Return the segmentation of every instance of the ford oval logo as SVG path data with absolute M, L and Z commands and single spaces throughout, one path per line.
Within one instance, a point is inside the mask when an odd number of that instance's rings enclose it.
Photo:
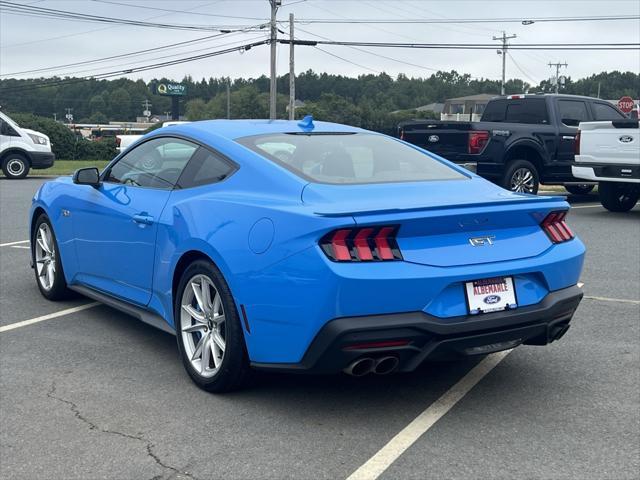
M 483 299 L 484 303 L 485 303 L 490 305 L 498 303 L 501 299 L 501 297 L 497 295 L 490 295 L 486 297 Z
M 432 143 L 438 142 L 439 140 L 439 136 L 437 135 L 431 135 L 428 137 L 428 141 Z
M 630 143 L 633 141 L 633 137 L 629 135 L 624 135 L 620 137 L 619 138 L 620 142 L 625 143 Z

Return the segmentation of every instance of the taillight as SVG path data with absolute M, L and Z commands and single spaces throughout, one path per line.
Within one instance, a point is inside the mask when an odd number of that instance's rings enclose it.
M 489 139 L 489 131 L 473 131 L 469 133 L 468 144 L 468 154 L 478 154 L 483 150 L 487 143 Z
M 404 129 L 400 129 L 399 134 L 399 138 L 402 140 L 404 140 Z
M 553 243 L 562 243 L 570 240 L 574 238 L 574 234 L 566 223 L 565 218 L 567 214 L 566 210 L 562 211 L 555 211 L 548 214 L 541 224 L 541 227 Z
M 574 154 L 576 155 L 580 155 L 580 145 L 581 133 L 578 129 L 574 140 Z
M 116 136 L 116 141 L 115 139 L 116 147 L 120 147 L 121 145 L 121 138 Z
M 320 246 L 326 255 L 333 261 L 344 262 L 389 261 L 402 260 L 402 256 L 396 241 L 398 226 L 370 226 L 368 227 L 338 229 L 327 234 L 320 241 Z

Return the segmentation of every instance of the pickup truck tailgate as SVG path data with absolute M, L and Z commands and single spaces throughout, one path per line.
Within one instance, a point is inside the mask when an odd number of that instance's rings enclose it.
M 407 125 L 401 128 L 400 135 L 403 140 L 423 148 L 439 155 L 447 159 L 454 160 L 461 154 L 467 154 L 469 136 L 472 126 L 470 122 L 435 122 L 416 123 Z

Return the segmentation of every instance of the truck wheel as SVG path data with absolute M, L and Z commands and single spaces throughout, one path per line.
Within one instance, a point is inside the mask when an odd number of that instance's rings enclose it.
M 636 204 L 640 196 L 640 186 L 631 183 L 601 182 L 599 185 L 599 195 L 602 205 L 608 210 L 614 212 L 626 212 L 632 209 Z
M 26 177 L 30 169 L 30 165 L 28 160 L 23 155 L 13 153 L 15 154 L 10 154 L 2 161 L 2 170 L 5 176 L 9 179 L 21 179 Z
M 595 185 L 591 184 L 565 184 L 564 186 L 567 191 L 572 194 L 577 195 L 586 195 L 590 193 L 594 189 Z
M 531 163 L 525 160 L 515 160 L 510 162 L 503 178 L 502 183 L 503 188 L 516 192 L 522 193 L 537 194 L 539 186 L 539 176 L 535 166 Z

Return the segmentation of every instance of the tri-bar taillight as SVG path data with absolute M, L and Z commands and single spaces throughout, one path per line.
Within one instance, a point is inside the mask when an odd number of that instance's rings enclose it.
M 324 252 L 331 260 L 339 262 L 371 262 L 402 260 L 402 256 L 396 241 L 398 226 L 369 226 L 354 228 L 344 228 L 332 231 L 323 237 L 320 241 L 320 246 Z
M 555 211 L 548 214 L 541 224 L 542 229 L 543 229 L 553 243 L 562 243 L 570 240 L 574 238 L 574 234 L 566 223 L 565 218 L 567 214 L 567 210 Z
M 489 131 L 470 131 L 468 139 L 468 154 L 477 154 L 481 153 L 484 149 L 489 140 Z

